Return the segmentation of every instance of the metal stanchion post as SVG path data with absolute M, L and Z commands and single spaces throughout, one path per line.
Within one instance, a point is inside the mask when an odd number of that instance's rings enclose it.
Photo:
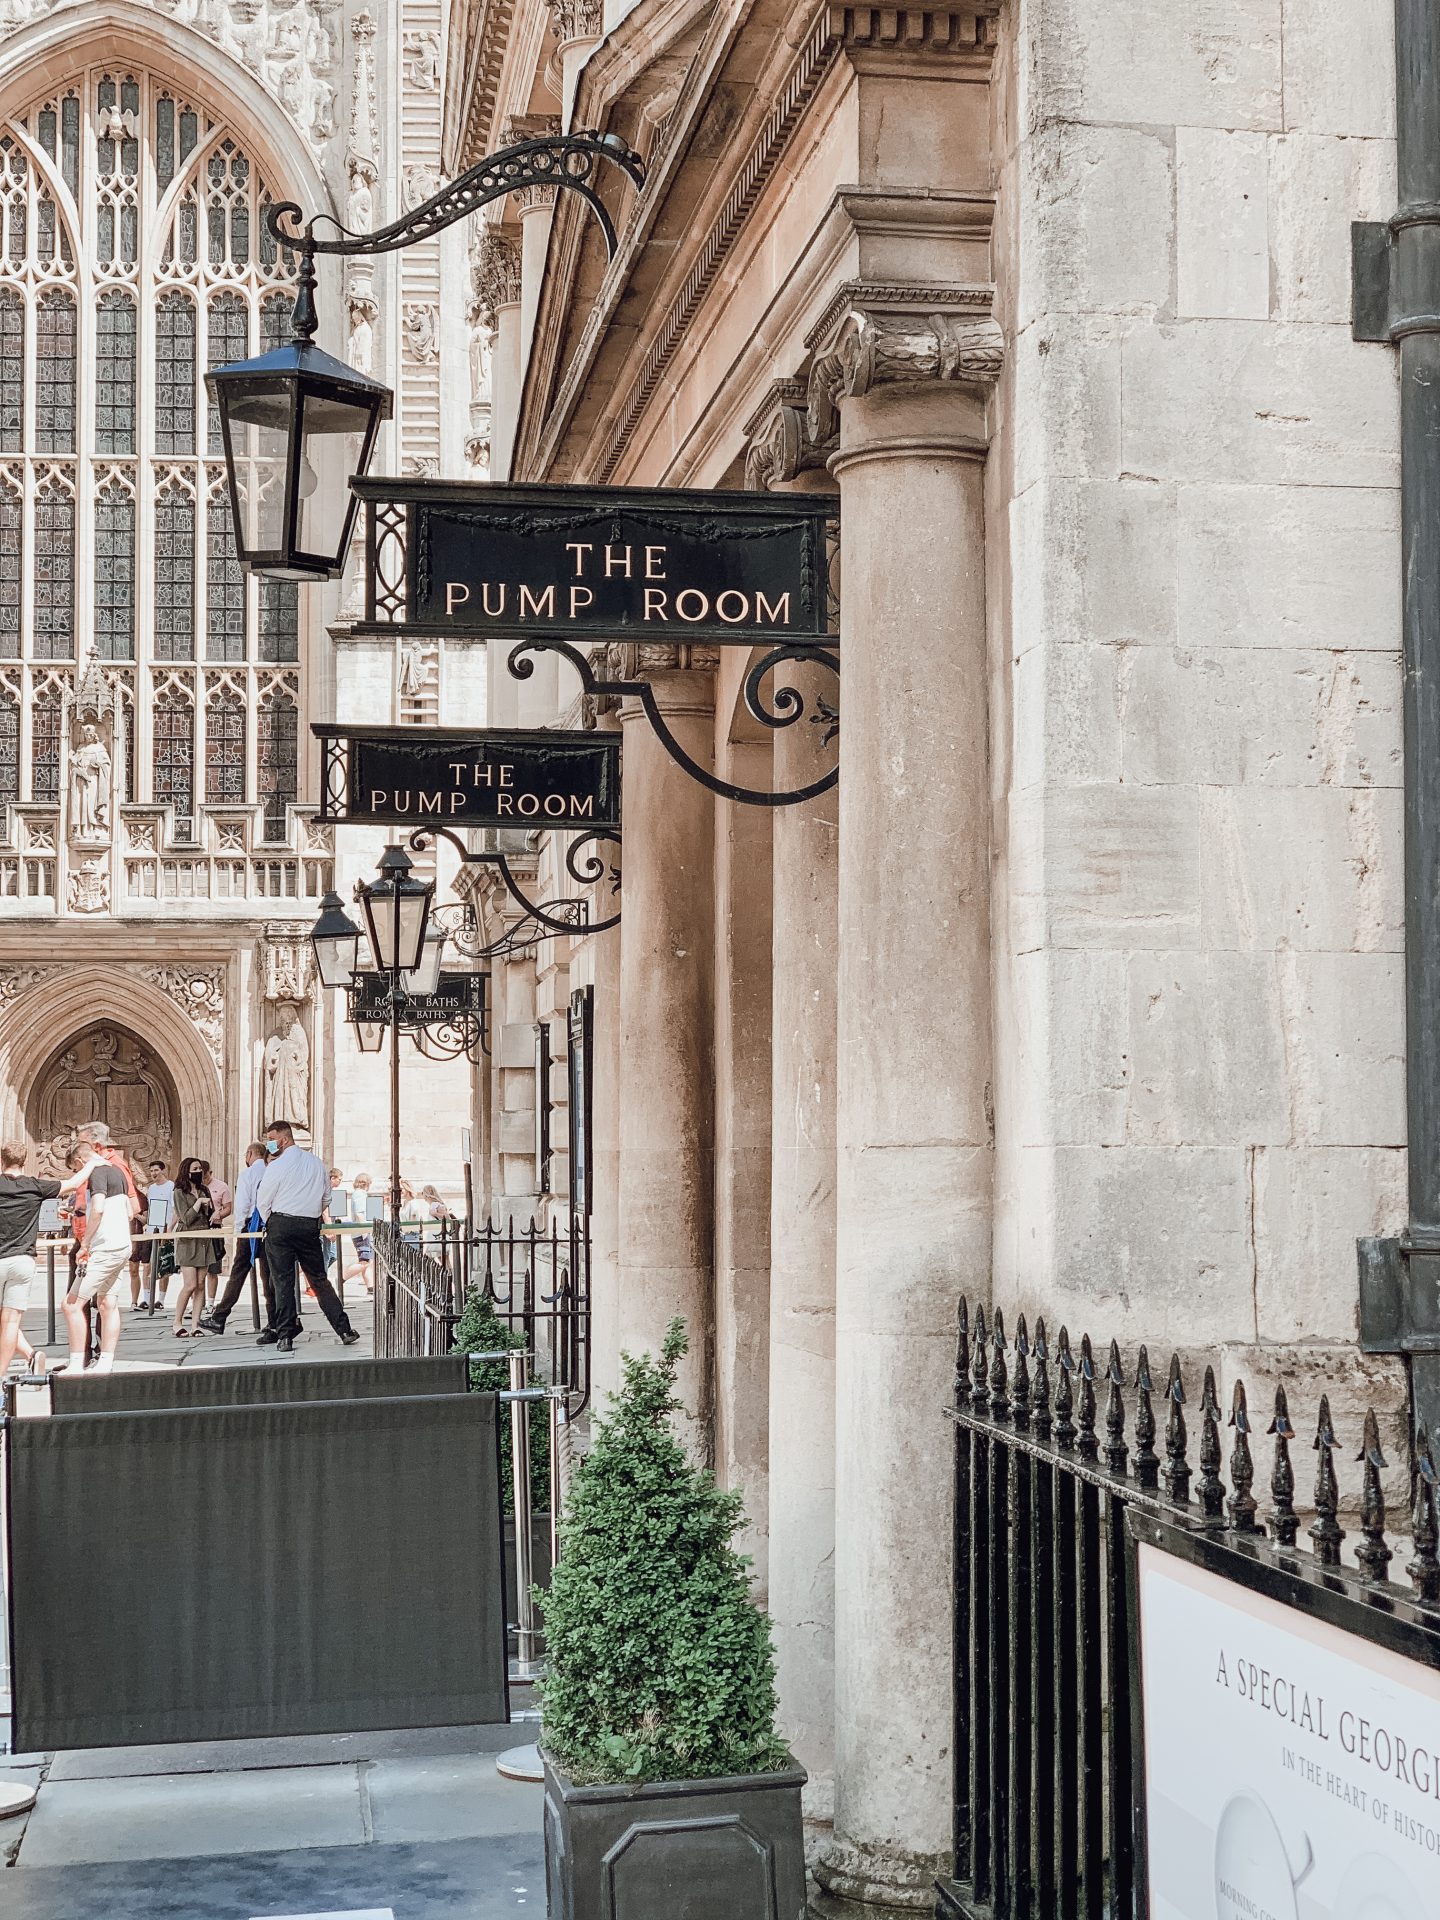
M 149 1316 L 153 1318 L 155 1313 L 163 1310 L 163 1290 L 160 1274 L 161 1252 L 161 1242 L 158 1237 L 151 1240 L 150 1249 L 150 1259 Z
M 517 1399 L 510 1404 L 517 1602 L 517 1666 L 521 1675 L 527 1677 L 535 1671 L 537 1632 L 533 1593 L 531 1465 L 529 1435 L 529 1401 Z M 509 1355 L 511 1392 L 524 1393 L 529 1387 L 529 1355 L 523 1350 Z
M 55 1346 L 57 1339 L 56 1302 L 56 1266 L 54 1241 L 50 1241 L 46 1248 L 47 1290 L 47 1346 Z
M 548 1408 L 550 1450 L 549 1465 L 550 1488 L 549 1501 L 550 1559 L 552 1572 L 558 1560 L 560 1547 L 560 1534 L 559 1530 L 562 1486 L 561 1434 L 563 1425 L 568 1417 L 561 1392 L 553 1391 Z

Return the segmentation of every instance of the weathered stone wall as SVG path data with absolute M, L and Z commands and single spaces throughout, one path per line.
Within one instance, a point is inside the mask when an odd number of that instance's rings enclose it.
M 1391 9 L 1371 0 L 1031 0 L 1009 14 L 997 87 L 1002 295 L 1011 345 L 987 493 L 992 549 L 992 713 L 997 845 L 997 1300 L 1045 1304 L 1101 1331 L 1186 1344 L 1354 1341 L 1356 1235 L 1395 1228 L 1403 1218 L 1404 1156 L 1397 403 L 1392 355 L 1349 339 L 1349 221 L 1387 217 L 1395 204 Z

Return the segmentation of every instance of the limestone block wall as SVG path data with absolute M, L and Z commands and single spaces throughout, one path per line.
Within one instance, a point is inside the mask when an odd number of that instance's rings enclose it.
M 1349 222 L 1387 217 L 1395 205 L 1391 9 L 1369 0 L 1030 0 L 1012 11 L 996 80 L 1000 279 L 1010 346 L 989 484 L 997 970 L 997 1300 L 1046 1305 L 1100 1331 L 1187 1345 L 1354 1341 L 1356 1235 L 1395 1229 L 1405 1215 L 1397 411 L 1393 356 L 1349 339 Z

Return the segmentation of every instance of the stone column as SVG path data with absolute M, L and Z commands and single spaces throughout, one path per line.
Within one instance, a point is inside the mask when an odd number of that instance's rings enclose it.
M 838 792 L 774 811 L 772 826 L 772 1008 L 770 1213 L 769 1604 L 776 1644 L 781 1728 L 809 1776 L 804 1803 L 812 1844 L 824 1837 L 832 1816 L 834 1791 L 835 1305 L 835 1092 Z M 751 489 L 830 491 L 834 486 L 807 431 L 804 382 L 778 382 L 751 423 L 745 482 Z M 833 764 L 837 750 L 807 718 L 773 735 L 771 786 L 782 791 L 808 786 Z M 824 668 L 789 666 L 776 675 L 775 686 L 794 686 L 813 715 L 816 697 L 836 703 L 836 678 Z
M 679 1378 L 694 1454 L 709 1464 L 713 1458 L 713 1049 L 714 857 L 713 797 L 670 759 L 635 699 L 621 704 L 625 790 L 625 830 L 620 951 L 617 1333 L 620 1348 L 656 1350 L 673 1315 L 684 1315 L 691 1349 Z M 693 759 L 708 767 L 713 757 L 714 670 L 681 667 L 698 649 L 644 647 L 626 651 L 623 678 L 645 674 L 667 724 Z
M 561 73 L 562 127 L 570 129 L 580 71 L 593 48 L 602 36 L 602 0 L 547 0 L 559 46 L 558 55 Z
M 978 290 L 861 286 L 833 319 L 810 376 L 811 436 L 826 439 L 838 412 L 841 448 L 830 464 L 842 487 L 844 721 L 839 843 L 837 1308 L 836 1787 L 834 1839 L 816 1869 L 833 1911 L 932 1910 L 932 1879 L 946 1861 L 951 1825 L 951 1450 L 941 1409 L 951 1386 L 956 1295 L 989 1288 L 991 1208 L 989 862 L 983 469 L 987 388 L 999 369 L 1000 337 Z
M 770 1232 L 771 1009 L 770 810 L 720 799 L 713 806 L 716 860 L 715 1123 L 716 1469 L 722 1484 L 744 1490 L 747 1526 L 739 1544 L 753 1560 L 753 1591 L 762 1604 L 767 1597 L 768 1423 Z M 726 779 L 751 789 L 769 790 L 771 743 L 725 739 L 734 697 L 726 695 L 718 716 L 716 757 Z M 749 664 L 744 649 L 732 649 L 736 669 Z M 720 684 L 724 690 L 728 660 L 721 665 Z
M 500 481 L 509 477 L 519 409 L 521 374 L 521 247 L 513 237 L 496 226 L 486 228 L 479 251 L 475 278 L 478 302 L 493 331 L 491 366 L 492 402 L 490 468 L 491 477 Z

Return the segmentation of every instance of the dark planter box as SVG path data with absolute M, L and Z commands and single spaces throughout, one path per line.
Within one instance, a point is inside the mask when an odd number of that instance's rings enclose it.
M 545 1845 L 549 1920 L 805 1920 L 806 1890 L 801 1807 L 802 1769 L 732 1778 L 652 1783 L 637 1787 L 576 1785 L 546 1757 L 545 1762 Z

